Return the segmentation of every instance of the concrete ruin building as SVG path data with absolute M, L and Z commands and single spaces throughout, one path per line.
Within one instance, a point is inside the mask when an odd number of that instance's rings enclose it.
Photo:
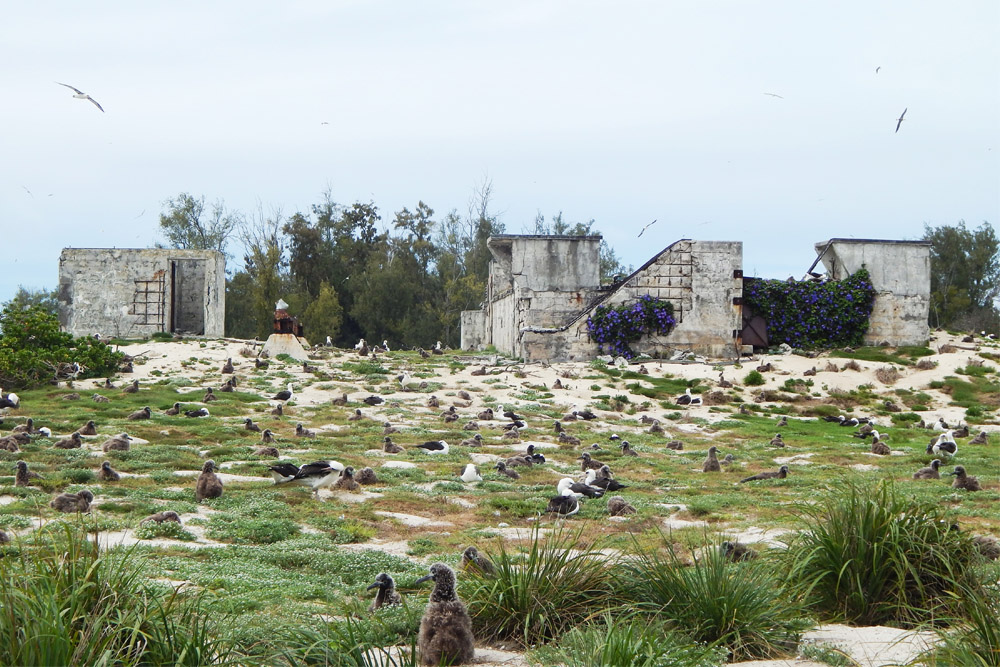
M 492 259 L 482 310 L 462 312 L 462 349 L 480 349 L 492 345 L 501 353 L 530 360 L 559 361 L 589 359 L 598 355 L 598 347 L 588 334 L 587 319 L 597 307 L 627 303 L 647 294 L 672 303 L 677 324 L 667 336 L 649 335 L 631 347 L 637 352 L 660 356 L 680 349 L 716 357 L 737 357 L 744 349 L 742 242 L 681 239 L 661 251 L 630 275 L 606 287 L 600 284 L 599 262 L 600 236 L 498 235 L 487 240 Z M 922 243 L 836 239 L 817 244 L 817 252 L 832 279 L 840 279 L 866 265 L 878 294 L 867 340 L 898 345 L 916 344 L 929 338 L 927 322 L 930 286 L 929 249 Z
M 58 298 L 61 324 L 65 330 L 75 335 L 102 335 L 118 337 L 140 337 L 162 332 L 219 337 L 224 335 L 225 307 L 225 257 L 221 252 L 204 250 L 65 248 L 60 255 Z

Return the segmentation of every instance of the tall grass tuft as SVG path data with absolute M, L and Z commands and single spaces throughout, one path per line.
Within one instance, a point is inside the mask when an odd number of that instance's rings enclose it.
M 61 531 L 31 545 L 22 544 L 18 554 L 0 559 L 0 664 L 9 665 L 162 665 L 229 664 L 234 649 L 222 639 L 212 637 L 195 604 L 175 595 L 163 597 L 145 587 L 145 575 L 135 550 L 103 552 L 76 527 L 66 524 Z
M 872 483 L 849 481 L 827 494 L 818 504 L 802 506 L 801 510 L 805 528 L 791 543 L 788 555 L 791 560 L 791 579 L 800 585 L 816 610 L 851 623 L 912 625 L 924 622 L 946 623 L 948 619 L 965 615 L 955 594 L 961 587 L 981 595 L 982 586 L 976 582 L 974 549 L 968 536 L 954 529 L 944 510 L 936 504 L 919 502 L 903 494 L 890 482 Z
M 341 620 L 316 626 L 302 626 L 280 637 L 281 645 L 272 647 L 273 652 L 268 663 L 298 667 L 302 665 L 319 665 L 325 667 L 414 667 L 418 666 L 416 644 L 419 614 L 415 615 L 413 610 L 400 608 L 402 615 L 412 620 L 408 646 L 386 646 L 382 645 L 400 638 L 376 615 L 364 621 L 349 615 Z
M 614 667 L 625 665 L 636 667 L 714 667 L 723 663 L 726 651 L 693 642 L 685 636 L 671 631 L 661 623 L 650 623 L 641 618 L 615 617 L 608 613 L 599 619 L 574 628 L 563 635 L 556 641 L 538 648 L 531 653 L 538 663 L 546 665 L 564 665 L 568 667 Z
M 483 577 L 470 572 L 462 575 L 459 592 L 469 608 L 477 638 L 516 640 L 527 646 L 556 637 L 609 606 L 613 589 L 611 572 L 615 565 L 614 559 L 597 551 L 594 546 L 582 543 L 580 532 L 558 530 L 543 537 L 535 532 L 526 553 L 509 552 L 503 543 L 499 544 L 497 553 L 489 555 L 496 568 L 495 576 Z
M 732 660 L 775 657 L 793 650 L 801 634 L 810 624 L 803 616 L 801 606 L 783 584 L 768 559 L 760 558 L 736 564 L 727 561 L 719 549 L 712 548 L 693 558 L 693 564 L 687 564 L 667 537 L 661 533 L 662 548 L 639 553 L 636 559 L 626 566 L 624 576 L 636 609 L 660 619 L 697 641 L 726 647 Z
M 986 595 L 982 595 L 979 590 L 959 589 L 958 594 L 965 598 L 964 609 L 966 613 L 964 622 L 957 627 L 947 630 L 939 628 L 940 643 L 919 659 L 918 664 L 934 667 L 943 667 L 957 665 L 965 667 L 1000 667 L 1000 603 L 1000 592 L 995 585 Z

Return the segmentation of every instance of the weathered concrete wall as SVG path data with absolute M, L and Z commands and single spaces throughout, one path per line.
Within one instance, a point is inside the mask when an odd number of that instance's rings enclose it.
M 467 311 L 462 311 L 460 316 L 461 330 L 460 347 L 464 350 L 478 350 L 486 345 L 486 312 L 483 310 L 471 310 Z
M 871 345 L 889 344 L 894 346 L 925 344 L 929 337 L 928 319 L 930 300 L 930 245 L 922 242 L 847 239 L 833 239 L 815 245 L 818 255 L 829 244 L 821 260 L 833 279 L 842 280 L 863 267 L 867 269 L 877 294 L 864 343 Z
M 211 336 L 223 336 L 225 311 L 225 257 L 219 252 L 169 249 L 68 249 L 63 250 L 60 257 L 58 297 L 61 323 L 66 330 L 76 335 L 144 336 L 161 331 L 183 331 Z
M 669 301 L 674 305 L 677 326 L 668 336 L 648 336 L 632 346 L 636 352 L 654 355 L 677 349 L 683 349 L 714 356 L 732 356 L 735 352 L 735 334 L 740 325 L 740 309 L 733 300 L 742 296 L 742 243 L 681 240 L 671 245 L 630 276 L 599 304 L 618 305 L 633 301 L 646 294 Z M 566 331 L 557 333 L 524 335 L 525 358 L 550 360 L 590 358 L 597 354 L 597 345 L 589 339 L 585 322 L 594 307 L 586 309 Z

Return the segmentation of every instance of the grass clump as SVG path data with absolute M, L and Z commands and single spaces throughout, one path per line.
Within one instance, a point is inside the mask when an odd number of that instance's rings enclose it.
M 786 589 L 772 564 L 761 558 L 737 564 L 727 561 L 719 549 L 710 548 L 688 565 L 668 539 L 662 533 L 660 549 L 640 550 L 637 559 L 625 568 L 626 584 L 632 595 L 636 609 L 663 621 L 697 641 L 724 647 L 732 661 L 776 657 L 793 650 L 801 634 L 811 623 L 803 618 L 802 609 L 795 596 Z
M 987 596 L 978 595 L 977 591 L 967 589 L 958 591 L 968 598 L 965 622 L 956 629 L 948 630 L 938 629 L 940 643 L 919 659 L 916 663 L 933 667 L 944 667 L 954 665 L 967 665 L 973 667 L 993 667 L 1000 666 L 1000 624 L 996 623 L 1000 616 L 1000 591 L 995 586 Z
M 606 614 L 598 620 L 572 629 L 554 642 L 537 649 L 532 653 L 540 664 L 549 665 L 559 664 L 568 667 L 597 667 L 627 665 L 635 667 L 713 667 L 725 661 L 725 651 L 692 642 L 685 637 L 669 630 L 661 623 L 649 623 L 637 617 L 622 619 Z
M 762 386 L 766 381 L 762 373 L 756 370 L 751 370 L 744 379 L 744 384 L 747 386 Z
M 223 625 L 210 624 L 200 612 L 200 598 L 184 598 L 174 591 L 168 595 L 147 587 L 140 555 L 134 550 L 101 551 L 96 542 L 88 540 L 85 532 L 67 525 L 48 542 L 35 541 L 29 554 L 23 550 L 19 556 L 0 559 L 0 578 L 14 585 L 0 586 L 0 665 L 173 665 L 234 664 L 235 647 L 227 638 Z
M 907 626 L 929 621 L 939 623 L 963 614 L 955 593 L 962 585 L 981 592 L 983 588 L 974 580 L 974 551 L 968 537 L 954 529 L 944 510 L 936 503 L 918 501 L 902 493 L 890 482 L 867 483 L 848 480 L 830 492 L 816 505 L 802 505 L 802 518 L 806 527 L 790 545 L 791 576 L 817 611 L 851 623 L 866 625 L 895 624 Z
M 612 564 L 608 557 L 581 541 L 581 532 L 569 533 L 559 530 L 544 537 L 535 533 L 526 553 L 511 553 L 501 541 L 498 553 L 488 555 L 497 569 L 494 577 L 467 576 L 462 582 L 461 596 L 468 606 L 477 638 L 514 640 L 530 645 L 556 637 L 608 606 L 612 595 Z

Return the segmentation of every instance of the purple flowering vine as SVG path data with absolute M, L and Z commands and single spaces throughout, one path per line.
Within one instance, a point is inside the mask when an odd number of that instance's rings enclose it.
M 769 340 L 774 344 L 786 343 L 796 348 L 811 349 L 861 345 L 867 331 L 876 293 L 872 285 L 868 271 L 862 268 L 843 281 L 811 282 L 793 282 L 748 278 L 743 281 L 743 303 L 767 320 Z
M 664 335 L 670 332 L 676 324 L 673 314 L 673 305 L 667 301 L 656 299 L 647 294 L 640 297 L 636 301 L 616 306 L 598 306 L 587 320 L 589 335 L 596 341 L 601 352 L 607 347 L 609 352 L 630 359 L 636 355 L 629 345 L 639 340 L 644 336 L 651 333 Z

